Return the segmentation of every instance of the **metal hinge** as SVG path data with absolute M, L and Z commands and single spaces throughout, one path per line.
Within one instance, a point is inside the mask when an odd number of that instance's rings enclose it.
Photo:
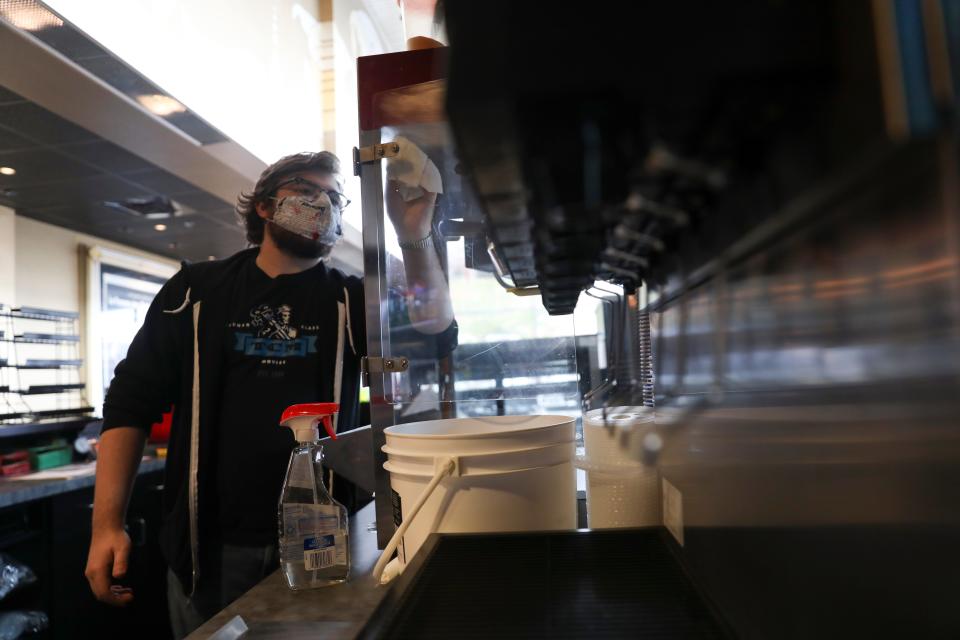
M 363 147 L 354 147 L 353 152 L 354 176 L 361 176 L 361 165 L 367 163 L 376 162 L 389 157 L 393 157 L 399 154 L 400 146 L 397 142 L 389 142 Z
M 361 360 L 361 371 L 363 386 L 369 387 L 369 374 L 374 373 L 395 373 L 408 371 L 409 365 L 409 359 L 405 357 L 400 356 L 398 357 L 363 357 Z

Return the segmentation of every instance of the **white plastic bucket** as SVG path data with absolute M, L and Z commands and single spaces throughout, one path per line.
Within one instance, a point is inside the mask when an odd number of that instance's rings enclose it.
M 656 468 L 646 466 L 631 456 L 630 451 L 654 426 L 652 411 L 646 407 L 625 406 L 608 408 L 605 419 L 602 410 L 591 411 L 584 415 L 583 425 L 585 456 L 577 461 L 577 466 L 585 470 L 587 475 L 587 501 L 588 525 L 592 528 L 640 527 L 657 525 L 661 523 L 660 510 L 658 472 Z
M 457 470 L 439 483 L 410 523 L 398 548 L 399 563 L 407 564 L 431 532 L 484 532 L 562 530 L 576 528 L 576 488 L 573 461 L 575 453 L 575 421 L 573 417 L 541 415 L 537 416 L 502 416 L 425 421 L 385 428 L 387 461 L 384 466 L 390 473 L 393 502 L 398 525 L 409 518 L 411 510 L 435 476 L 440 461 L 452 457 L 457 460 Z

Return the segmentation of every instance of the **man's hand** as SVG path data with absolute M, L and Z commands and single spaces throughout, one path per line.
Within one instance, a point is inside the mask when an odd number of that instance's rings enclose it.
M 124 577 L 127 571 L 131 542 L 123 526 L 127 505 L 146 439 L 146 431 L 136 427 L 118 427 L 103 432 L 101 436 L 97 466 L 91 543 L 85 575 L 97 600 L 116 606 L 124 606 L 134 599 L 132 590 L 126 587 L 111 584 L 112 580 Z
M 96 598 L 102 602 L 115 606 L 125 606 L 133 600 L 132 589 L 112 584 L 112 579 L 122 579 L 127 572 L 131 541 L 123 527 L 100 530 L 94 530 L 89 551 L 85 575 Z
M 394 180 L 388 180 L 384 195 L 387 213 L 396 231 L 399 240 L 403 242 L 413 242 L 427 237 L 431 231 L 437 194 L 428 191 L 421 196 L 409 201 L 404 201 L 400 193 L 400 183 Z
M 412 325 L 420 332 L 426 334 L 437 334 L 447 329 L 453 321 L 453 312 L 449 294 L 449 287 L 437 253 L 431 245 L 422 249 L 406 249 L 402 252 L 408 292 L 412 298 L 407 308 Z M 421 196 L 405 202 L 400 192 L 400 182 L 388 179 L 384 195 L 387 212 L 395 229 L 400 242 L 409 243 L 424 239 L 431 233 L 437 194 L 427 191 Z

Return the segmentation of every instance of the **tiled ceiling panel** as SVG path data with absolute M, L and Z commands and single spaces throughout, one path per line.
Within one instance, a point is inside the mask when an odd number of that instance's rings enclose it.
M 191 193 L 181 194 L 177 195 L 176 200 L 193 209 L 200 211 L 215 211 L 227 208 L 232 208 L 234 203 L 226 203 L 222 200 L 212 195 L 202 191 L 196 190 Z
M 122 174 L 154 170 L 154 165 L 123 149 L 118 146 L 104 140 L 60 146 L 61 151 L 77 159 L 91 164 L 113 173 Z
M 122 93 L 129 95 L 152 95 L 162 93 L 158 87 L 139 74 L 132 73 L 128 65 L 108 55 L 98 56 L 99 57 L 80 59 L 76 60 L 77 63 Z
M 104 173 L 99 168 L 77 161 L 68 156 L 46 148 L 41 147 L 17 151 L 0 152 L 0 166 L 14 167 L 17 173 L 12 176 L 4 176 L 3 185 L 17 189 L 27 186 L 66 181 L 95 176 Z
M 172 197 L 178 194 L 195 194 L 208 195 L 201 191 L 191 184 L 161 169 L 153 168 L 148 170 L 124 175 L 125 177 L 155 192 Z M 216 199 L 218 203 L 222 204 L 222 200 Z M 177 197 L 173 199 L 181 199 Z
M 22 209 L 26 214 L 32 209 L 47 208 L 64 204 L 73 204 L 77 207 L 106 200 L 118 200 L 150 196 L 151 192 L 133 183 L 111 175 L 101 175 L 62 181 L 56 183 L 14 187 L 12 198 L 16 204 L 18 210 Z M 0 184 L 5 184 L 9 178 L 0 175 Z M 16 159 L 9 165 L 16 167 Z
M 17 94 L 2 87 L 0 87 L 0 104 L 4 104 L 10 102 L 22 102 L 24 99 Z
M 11 131 L 0 129 L 0 152 L 17 149 L 23 149 L 36 145 L 33 142 Z
M 209 256 L 226 257 L 245 246 L 243 231 L 237 224 L 232 204 L 199 189 L 190 183 L 0 87 L 0 166 L 15 168 L 15 175 L 0 175 L 0 204 L 14 208 L 18 214 L 177 259 L 206 260 Z M 107 207 L 104 201 L 165 196 L 181 204 L 188 214 L 161 220 L 153 220 Z M 158 223 L 167 226 L 161 232 L 154 228 Z
M 94 134 L 59 117 L 30 102 L 22 101 L 8 104 L 0 105 L 0 124 L 6 129 L 25 137 L 50 145 L 59 145 L 77 142 L 92 141 L 99 139 Z

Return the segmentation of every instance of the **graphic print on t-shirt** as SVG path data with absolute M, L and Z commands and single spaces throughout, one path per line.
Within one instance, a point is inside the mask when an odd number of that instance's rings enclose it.
M 275 311 L 267 305 L 262 305 L 250 312 L 252 325 L 256 328 L 258 337 L 274 338 L 285 340 L 296 338 L 297 330 L 289 326 L 292 313 L 291 306 L 282 303 Z
M 230 328 L 243 330 L 234 332 L 234 350 L 246 356 L 275 359 L 294 357 L 303 357 L 317 352 L 317 335 L 304 335 L 305 331 L 317 331 L 317 326 L 292 326 L 293 310 L 289 304 L 282 304 L 274 308 L 264 303 L 249 311 L 250 321 L 243 323 L 229 323 Z M 281 360 L 263 360 L 261 364 L 286 364 Z

